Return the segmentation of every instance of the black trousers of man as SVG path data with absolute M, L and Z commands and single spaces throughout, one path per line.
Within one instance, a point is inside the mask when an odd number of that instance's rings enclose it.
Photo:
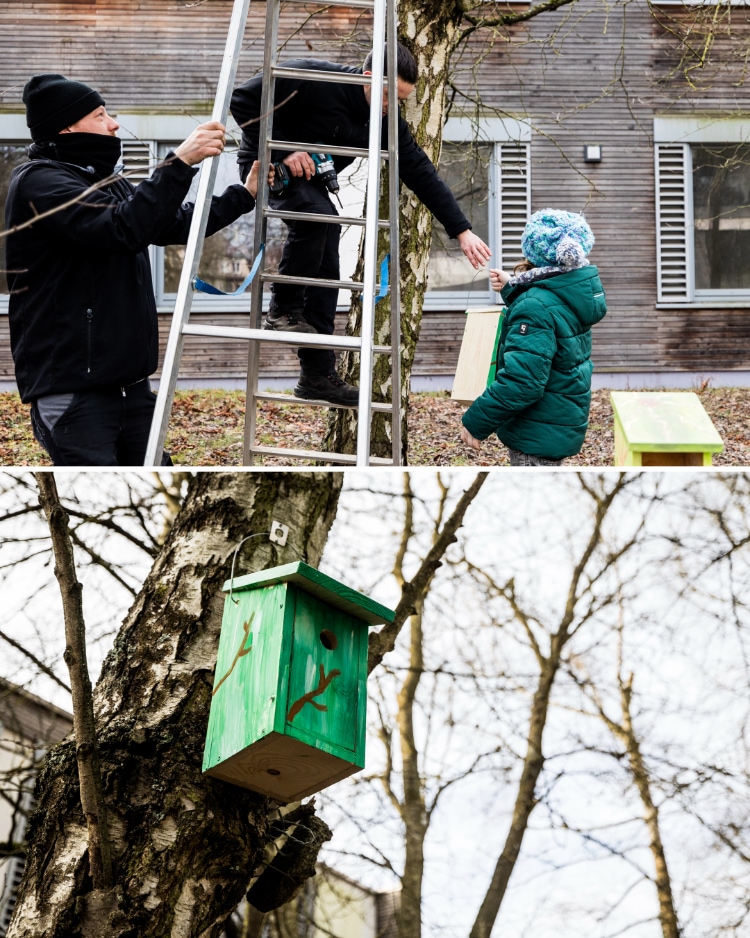
M 56 466 L 143 466 L 156 398 L 150 388 L 148 379 L 126 387 L 99 388 L 80 393 L 55 395 L 31 404 L 31 419 L 35 437 L 47 451 Z M 172 465 L 170 457 L 164 452 L 161 465 Z
M 335 280 L 340 279 L 339 249 L 341 226 L 333 223 L 318 223 L 287 220 L 288 233 L 279 265 L 279 273 L 298 277 L 316 277 Z M 272 287 L 271 311 L 292 312 L 300 315 L 322 335 L 331 335 L 334 331 L 338 289 L 275 283 Z M 294 176 L 284 193 L 270 196 L 270 206 L 275 209 L 339 216 L 324 186 L 314 181 Z M 334 350 L 299 348 L 298 353 L 303 372 L 312 375 L 327 375 L 335 371 L 336 359 Z

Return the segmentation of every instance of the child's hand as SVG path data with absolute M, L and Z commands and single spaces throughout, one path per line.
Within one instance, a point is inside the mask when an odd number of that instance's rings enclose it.
M 463 424 L 461 427 L 460 435 L 461 441 L 476 451 L 480 451 L 480 441 L 473 437 Z
M 496 292 L 500 292 L 511 278 L 511 274 L 503 270 L 494 269 L 490 269 L 489 274 L 491 288 Z

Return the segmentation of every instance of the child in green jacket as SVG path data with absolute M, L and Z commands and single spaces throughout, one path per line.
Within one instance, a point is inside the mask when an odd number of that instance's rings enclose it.
M 501 294 L 507 306 L 499 338 L 496 379 L 468 409 L 462 419 L 461 440 L 478 451 L 480 442 L 494 431 L 510 451 L 511 466 L 555 466 L 581 450 L 587 428 L 591 394 L 591 327 L 606 314 L 605 294 L 596 268 L 585 258 L 595 243 L 593 233 L 582 215 L 547 208 L 532 215 L 523 233 L 522 248 L 525 259 L 516 268 L 513 275 L 501 270 L 490 270 L 491 287 Z

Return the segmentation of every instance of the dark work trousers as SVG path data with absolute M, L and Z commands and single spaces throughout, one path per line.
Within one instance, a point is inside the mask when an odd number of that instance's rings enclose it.
M 31 419 L 35 437 L 47 451 L 56 466 L 143 466 L 156 397 L 150 389 L 148 379 L 123 388 L 101 388 L 79 393 L 59 395 L 43 398 L 31 404 Z M 165 452 L 160 465 L 172 465 L 171 460 Z
M 317 277 L 336 280 L 340 278 L 339 249 L 341 226 L 333 223 L 316 223 L 287 220 L 288 233 L 279 265 L 279 273 L 292 276 Z M 277 283 L 272 286 L 271 310 L 298 313 L 321 334 L 331 335 L 334 331 L 338 292 L 337 288 L 309 287 Z M 337 216 L 337 212 L 325 188 L 317 183 L 294 176 L 283 195 L 269 197 L 271 208 Z M 303 370 L 309 374 L 326 375 L 335 371 L 336 359 L 334 350 L 299 348 L 298 353 Z

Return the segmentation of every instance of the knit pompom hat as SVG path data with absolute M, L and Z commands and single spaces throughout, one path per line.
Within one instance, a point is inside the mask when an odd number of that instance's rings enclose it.
M 533 214 L 526 225 L 522 238 L 522 249 L 524 256 L 536 266 L 555 266 L 572 269 L 583 266 L 585 257 L 591 250 L 595 241 L 593 233 L 583 215 L 560 210 L 544 209 Z
M 26 106 L 27 122 L 33 140 L 47 140 L 78 121 L 105 103 L 99 92 L 80 82 L 70 80 L 59 74 L 46 73 L 33 76 L 24 87 L 23 101 Z

